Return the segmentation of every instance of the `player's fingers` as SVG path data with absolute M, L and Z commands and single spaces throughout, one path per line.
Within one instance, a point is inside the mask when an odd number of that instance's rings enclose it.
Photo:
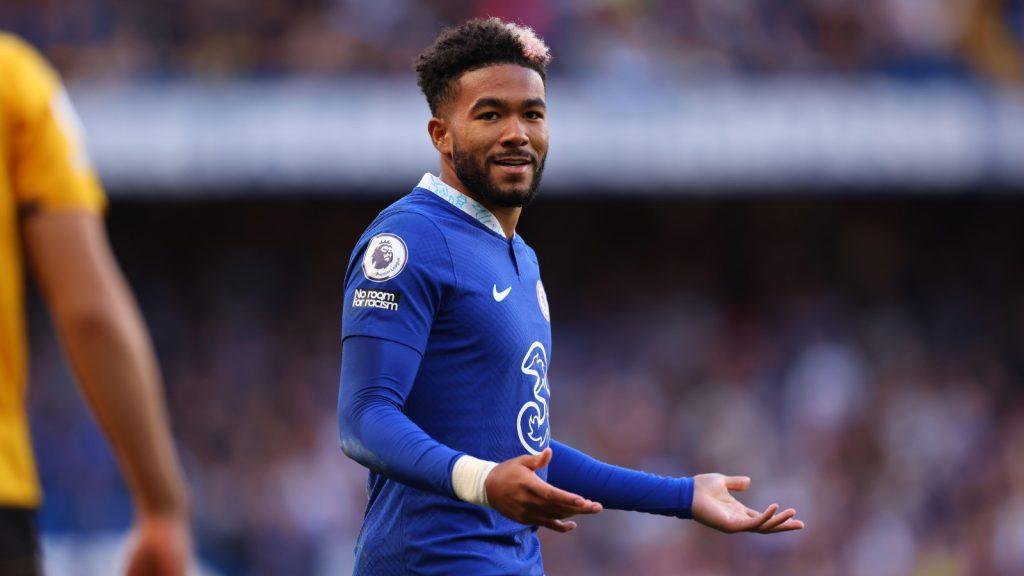
M 748 489 L 751 483 L 751 478 L 744 476 L 727 476 L 725 479 L 726 488 L 733 491 L 744 491 Z
M 594 510 L 596 504 L 578 495 L 558 488 L 536 478 L 536 482 L 530 482 L 529 487 L 534 496 L 540 499 L 543 503 L 543 507 L 562 507 L 573 510 L 576 513 L 594 513 L 600 510 Z
M 790 519 L 766 533 L 778 533 L 790 531 L 803 529 L 805 526 L 804 522 L 793 518 L 795 519 Z
M 767 533 L 794 517 L 796 512 L 795 509 L 791 508 L 773 516 L 758 528 L 758 531 L 762 533 Z
M 586 514 L 588 515 L 600 513 L 604 509 L 600 504 L 584 499 L 582 504 L 567 504 L 563 502 L 554 502 L 541 498 L 536 498 L 530 505 L 530 509 L 537 514 L 545 517 L 562 519 L 581 514 Z
M 523 508 L 531 518 L 558 519 L 565 519 L 584 512 L 578 507 L 551 503 L 538 496 L 530 495 L 522 502 Z
M 568 506 L 546 503 L 541 503 L 539 508 L 542 513 L 550 516 L 564 518 L 580 514 L 587 515 L 596 514 L 604 510 L 600 504 L 588 501 L 584 506 Z
M 547 466 L 550 462 L 553 456 L 553 450 L 549 447 L 543 450 L 539 456 L 540 458 L 540 462 L 538 468 L 543 468 Z
M 779 505 L 772 503 L 765 511 L 753 518 L 744 521 L 740 521 L 736 527 L 735 526 L 736 531 L 749 531 L 757 529 L 769 519 L 770 519 L 778 508 Z
M 552 455 L 551 447 L 547 448 L 539 454 L 528 457 L 525 463 L 531 470 L 536 471 L 548 465 Z
M 566 533 L 576 528 L 577 524 L 570 520 L 548 519 L 539 519 L 536 523 L 536 525 L 543 526 L 560 533 Z
M 539 505 L 539 509 L 543 514 L 554 517 L 565 518 L 579 514 L 592 515 L 603 511 L 602 505 L 588 500 L 581 506 L 574 505 L 570 506 L 541 501 Z

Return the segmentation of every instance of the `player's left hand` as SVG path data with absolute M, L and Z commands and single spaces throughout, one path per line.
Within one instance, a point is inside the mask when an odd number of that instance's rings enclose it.
M 191 540 L 186 519 L 180 515 L 144 515 L 137 522 L 133 530 L 126 576 L 185 576 L 190 573 L 191 555 Z
M 544 526 L 556 532 L 565 533 L 575 529 L 577 523 L 567 519 L 577 515 L 597 514 L 604 509 L 601 504 L 552 486 L 537 476 L 536 472 L 547 466 L 552 457 L 553 450 L 549 447 L 539 454 L 519 456 L 505 461 L 492 469 L 485 481 L 489 505 L 507 518 L 526 525 Z
M 693 519 L 705 525 L 726 533 L 747 532 L 755 532 L 764 534 L 803 529 L 805 523 L 795 518 L 796 513 L 795 509 L 790 508 L 776 514 L 779 508 L 778 504 L 772 504 L 760 513 L 744 505 L 733 497 L 729 490 L 744 491 L 750 486 L 751 481 L 749 477 L 741 476 L 725 476 L 721 474 L 713 473 L 694 476 L 694 493 L 691 511 Z

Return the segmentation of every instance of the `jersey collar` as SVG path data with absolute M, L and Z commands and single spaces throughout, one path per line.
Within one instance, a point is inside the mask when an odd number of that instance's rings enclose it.
M 497 218 L 483 205 L 444 182 L 439 178 L 430 173 L 425 173 L 417 186 L 430 191 L 472 217 L 503 238 L 507 238 Z

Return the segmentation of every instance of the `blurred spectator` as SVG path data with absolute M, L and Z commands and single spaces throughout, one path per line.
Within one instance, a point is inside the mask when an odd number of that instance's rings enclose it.
M 535 28 L 554 49 L 553 73 L 588 78 L 627 73 L 645 78 L 680 75 L 821 74 L 884 74 L 905 78 L 974 75 L 1019 82 L 1024 74 L 1024 5 L 1018 0 L 791 0 L 530 0 L 507 2 L 484 0 L 168 0 L 140 3 L 123 0 L 10 0 L 0 4 L 0 27 L 15 30 L 44 48 L 69 77 L 110 80 L 154 77 L 245 78 L 270 75 L 409 74 L 413 60 L 441 28 L 473 17 L 493 15 L 520 21 Z

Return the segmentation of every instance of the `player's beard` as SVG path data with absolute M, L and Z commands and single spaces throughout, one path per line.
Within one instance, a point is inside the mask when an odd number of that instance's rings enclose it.
M 464 186 L 484 204 L 502 207 L 524 207 L 530 204 L 537 194 L 546 160 L 546 156 L 534 162 L 531 179 L 528 185 L 520 185 L 502 190 L 491 178 L 488 168 L 488 158 L 481 164 L 476 161 L 472 154 L 467 153 L 463 154 L 453 142 L 452 154 L 455 173 Z

